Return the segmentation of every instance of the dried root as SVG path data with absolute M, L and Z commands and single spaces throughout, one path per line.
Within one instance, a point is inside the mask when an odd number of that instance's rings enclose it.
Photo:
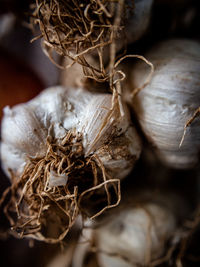
M 99 215 L 106 209 L 118 205 L 120 198 L 120 185 L 118 179 L 112 179 L 107 175 L 105 170 L 99 159 L 93 155 L 88 157 L 84 157 L 81 136 L 68 131 L 68 133 L 63 140 L 47 140 L 47 150 L 46 155 L 42 158 L 30 158 L 20 178 L 13 175 L 13 180 L 10 188 L 11 196 L 9 203 L 5 207 L 5 212 L 9 220 L 13 230 L 19 234 L 19 237 L 32 237 L 36 239 L 51 243 L 62 241 L 76 220 L 78 214 L 82 214 L 83 218 L 90 217 L 94 218 Z M 99 212 L 96 207 L 102 207 Z M 8 189 L 3 198 L 8 194 Z M 61 183 L 58 179 L 62 179 Z
M 182 137 L 180 142 L 179 147 L 181 147 L 184 141 L 184 140 L 186 133 L 187 129 L 192 123 L 200 114 L 200 107 L 198 107 L 195 111 L 191 118 L 187 121 L 184 127 L 184 129 Z
M 32 24 L 39 24 L 41 35 L 33 39 L 43 38 L 43 46 L 50 59 L 53 61 L 53 53 L 54 49 L 58 54 L 73 60 L 73 64 L 76 62 L 82 65 L 85 76 L 100 82 L 109 81 L 115 61 L 116 53 L 116 39 L 120 37 L 120 42 L 126 41 L 124 28 L 127 14 L 126 10 L 134 10 L 134 0 L 130 1 L 120 0 L 89 0 L 85 1 L 77 0 L 36 0 L 35 6 L 32 18 Z M 106 70 L 104 65 L 105 59 L 103 56 L 105 47 L 109 49 L 110 59 L 108 70 Z M 98 66 L 91 65 L 87 58 L 87 54 L 95 54 L 98 58 Z M 70 67 L 70 65 L 65 67 L 66 68 Z
M 151 72 L 144 85 L 140 88 L 136 88 L 132 94 L 133 97 L 148 84 L 154 71 L 152 63 L 147 60 L 143 57 L 139 55 L 127 55 L 118 60 L 117 56 L 118 44 L 125 49 L 126 45 L 125 26 L 129 16 L 133 15 L 134 5 L 134 0 L 129 1 L 123 0 L 89 0 L 85 1 L 79 0 L 68 0 L 64 1 L 60 0 L 36 0 L 31 22 L 34 24 L 39 24 L 41 34 L 32 40 L 43 38 L 43 49 L 45 53 L 54 64 L 63 69 L 71 68 L 76 62 L 82 66 L 84 78 L 94 80 L 98 83 L 109 83 L 109 91 L 113 92 L 114 98 L 117 92 L 118 98 L 121 94 L 121 83 L 126 77 L 125 73 L 117 68 L 121 61 L 129 57 L 137 58 L 143 61 L 151 67 Z M 59 65 L 54 59 L 54 50 L 60 55 L 68 59 L 69 64 L 65 66 Z M 97 60 L 92 59 L 91 55 L 95 56 Z M 124 41 L 124 45 L 120 44 Z

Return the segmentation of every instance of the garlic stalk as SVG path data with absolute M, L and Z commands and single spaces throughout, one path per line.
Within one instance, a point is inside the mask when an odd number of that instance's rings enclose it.
M 133 100 L 131 104 L 135 111 L 136 115 L 145 134 L 150 143 L 154 146 L 161 160 L 166 164 L 172 167 L 183 169 L 193 167 L 199 161 L 200 141 L 200 137 L 199 133 L 200 129 L 198 119 L 195 119 L 188 128 L 182 145 L 179 147 L 186 122 L 192 117 L 195 111 L 200 105 L 199 83 L 200 63 L 200 44 L 194 41 L 181 39 L 171 40 L 163 42 L 158 45 L 148 53 L 146 54 L 146 58 L 154 64 L 155 71 L 149 84 L 143 89 L 139 93 Z M 131 90 L 142 86 L 149 72 L 148 67 L 144 63 L 140 63 L 133 66 L 130 75 L 130 84 Z
M 117 188 L 118 180 L 124 178 L 132 169 L 141 152 L 141 143 L 135 129 L 131 124 L 128 112 L 123 104 L 124 116 L 120 115 L 119 105 L 113 105 L 112 95 L 92 93 L 80 89 L 74 90 L 61 87 L 55 87 L 46 90 L 37 97 L 29 102 L 11 108 L 7 107 L 3 110 L 5 114 L 2 123 L 2 141 L 1 145 L 2 165 L 5 171 L 13 180 L 12 188 L 16 190 L 18 211 L 22 208 L 21 217 L 32 220 L 29 227 L 37 227 L 35 238 L 45 240 L 41 229 L 47 213 L 53 221 L 53 213 L 51 209 L 57 202 L 57 208 L 61 211 L 55 211 L 55 218 L 59 217 L 68 222 L 69 229 L 72 226 L 79 210 L 86 212 L 81 203 L 87 200 L 96 189 L 101 196 L 100 188 L 104 188 L 107 199 L 106 209 L 118 203 L 120 193 Z M 110 196 L 108 184 L 114 188 L 118 201 L 113 205 Z M 63 239 L 68 230 L 66 227 L 58 239 Z M 28 210 L 29 204 L 34 210 Z M 35 209 L 40 210 L 35 215 Z M 32 198 L 32 204 L 28 202 Z M 54 242 L 48 238 L 47 241 Z

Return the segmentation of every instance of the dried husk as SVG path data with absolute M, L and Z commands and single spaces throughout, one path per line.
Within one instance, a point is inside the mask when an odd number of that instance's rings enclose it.
M 155 149 L 160 159 L 166 164 L 174 168 L 186 169 L 194 167 L 199 161 L 200 140 L 198 119 L 200 98 L 199 93 L 200 52 L 200 43 L 191 40 L 181 39 L 172 39 L 161 43 L 156 46 L 145 55 L 148 60 L 154 65 L 155 70 L 150 82 L 130 101 L 130 91 L 141 86 L 144 82 L 149 72 L 145 64 L 139 62 L 138 64 L 130 66 L 129 81 L 130 90 L 127 95 L 141 126 L 144 133 L 149 141 Z M 184 139 L 182 138 L 185 130 Z
M 52 243 L 62 240 L 74 223 L 79 213 L 87 217 L 96 217 L 105 210 L 118 205 L 120 198 L 120 179 L 124 178 L 131 170 L 141 151 L 141 142 L 135 130 L 131 124 L 127 109 L 122 103 L 124 114 L 119 113 L 121 109 L 118 104 L 113 105 L 113 96 L 108 94 L 92 94 L 81 89 L 77 90 L 60 87 L 55 87 L 44 91 L 40 96 L 25 104 L 19 105 L 11 109 L 6 108 L 2 126 L 2 141 L 1 148 L 3 168 L 11 178 L 11 199 L 5 209 L 11 224 L 23 236 L 29 236 Z M 49 230 L 55 225 L 57 226 L 54 234 Z

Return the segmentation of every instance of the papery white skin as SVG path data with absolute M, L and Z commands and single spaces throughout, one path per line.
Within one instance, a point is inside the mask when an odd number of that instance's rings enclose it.
M 44 91 L 37 97 L 27 103 L 16 106 L 11 109 L 7 107 L 4 110 L 5 114 L 2 123 L 2 139 L 1 150 L 3 167 L 7 174 L 10 175 L 9 169 L 13 171 L 16 175 L 21 175 L 24 167 L 27 162 L 29 157 L 44 156 L 46 151 L 46 140 L 48 135 L 52 136 L 59 140 L 64 137 L 69 130 L 75 131 L 82 134 L 83 140 L 83 144 L 85 156 L 96 154 L 105 166 L 109 174 L 114 178 L 124 178 L 131 170 L 141 151 L 141 143 L 135 129 L 131 125 L 128 112 L 124 106 L 125 115 L 121 117 L 116 109 L 112 113 L 109 119 L 107 119 L 108 115 L 112 107 L 112 95 L 92 93 L 79 89 L 67 89 L 63 87 L 54 87 Z M 121 141 L 127 144 L 126 149 L 122 147 L 122 152 L 125 149 L 128 157 L 120 156 L 120 152 L 121 147 L 116 148 L 116 144 L 112 145 L 112 141 L 120 137 Z M 55 180 L 57 176 L 52 173 L 51 177 L 52 183 L 58 185 Z M 61 180 L 62 185 L 68 181 L 65 175 Z M 111 141 L 110 145 L 106 144 L 107 141 Z M 112 140 L 108 139 L 112 136 Z
M 157 150 L 159 156 L 162 161 L 171 167 L 183 169 L 192 167 L 197 163 L 199 159 L 198 155 L 200 150 L 200 130 L 199 119 L 196 119 L 187 130 L 184 141 L 181 147 L 179 148 L 185 124 L 193 115 L 195 111 L 200 105 L 200 96 L 199 92 L 200 88 L 200 44 L 194 41 L 182 39 L 164 41 L 158 45 L 145 55 L 148 60 L 154 64 L 155 70 L 151 82 L 143 89 L 138 94 L 131 103 L 133 107 L 143 130 L 148 139 Z M 130 84 L 131 90 L 142 85 L 147 77 L 149 70 L 145 63 L 140 63 L 132 67 L 132 71 L 130 77 Z
M 2 121 L 1 134 L 2 138 L 1 147 L 1 158 L 2 166 L 8 176 L 10 176 L 9 169 L 13 171 L 17 176 L 21 174 L 27 161 L 27 156 L 34 157 L 39 156 L 43 156 L 45 152 L 45 142 L 47 135 L 47 129 L 41 124 L 33 110 L 27 105 L 22 104 L 15 107 L 11 109 L 8 107 L 4 108 L 4 117 Z
M 98 258 L 100 267 L 114 266 L 119 267 L 128 267 L 141 265 L 146 267 L 152 259 L 156 259 L 162 255 L 165 243 L 175 229 L 176 223 L 175 217 L 171 211 L 164 206 L 150 202 L 145 204 L 140 205 L 140 207 L 130 208 L 130 207 L 112 216 L 108 222 L 103 226 L 96 230 L 94 235 L 97 242 L 97 249 L 103 252 L 98 253 Z

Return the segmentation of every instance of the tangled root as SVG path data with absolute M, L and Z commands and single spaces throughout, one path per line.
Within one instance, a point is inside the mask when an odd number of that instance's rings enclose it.
M 13 230 L 21 237 L 27 236 L 50 243 L 55 243 L 63 240 L 73 225 L 78 215 L 82 214 L 83 218 L 88 217 L 94 218 L 99 215 L 106 209 L 116 206 L 120 200 L 120 184 L 118 179 L 112 179 L 108 177 L 103 166 L 98 158 L 94 156 L 84 157 L 82 142 L 82 137 L 69 131 L 65 138 L 61 140 L 47 140 L 47 149 L 45 157 L 30 158 L 20 178 L 13 175 L 13 180 L 10 188 L 11 196 L 9 203 L 5 207 L 5 212 L 9 220 Z M 100 207 L 100 211 L 96 210 Z
M 74 62 L 76 62 L 82 65 L 85 76 L 94 79 L 99 82 L 104 82 L 110 79 L 110 73 L 104 67 L 103 51 L 105 47 L 110 47 L 110 60 L 114 66 L 116 50 L 115 40 L 121 36 L 120 41 L 124 42 L 126 39 L 124 35 L 124 27 L 127 14 L 126 9 L 133 10 L 134 6 L 134 0 L 130 1 L 120 0 L 64 0 L 36 0 L 33 16 L 32 24 L 39 24 L 41 35 L 33 39 L 43 38 L 43 46 L 50 59 L 54 60 L 52 55 L 54 50 L 59 54 L 70 59 Z M 87 60 L 87 55 L 92 53 L 97 55 L 99 66 L 94 66 Z
M 141 59 L 151 67 L 151 72 L 149 77 L 142 88 L 136 88 L 133 93 L 133 97 L 150 81 L 153 71 L 153 65 L 143 57 L 138 55 L 128 55 L 119 59 L 116 55 L 119 43 L 125 50 L 126 44 L 126 32 L 124 28 L 128 21 L 129 17 L 133 15 L 134 7 L 134 0 L 48 0 L 36 0 L 31 21 L 32 25 L 39 24 L 41 34 L 32 40 L 43 38 L 43 48 L 45 53 L 54 64 L 63 69 L 68 69 L 75 63 L 82 65 L 84 77 L 90 80 L 94 80 L 98 83 L 109 83 L 109 91 L 121 95 L 120 83 L 126 78 L 125 73 L 117 68 L 121 61 L 129 57 Z M 59 65 L 54 59 L 54 50 L 60 55 L 68 59 L 69 64 L 66 66 Z M 96 56 L 98 60 L 91 59 L 91 55 Z

